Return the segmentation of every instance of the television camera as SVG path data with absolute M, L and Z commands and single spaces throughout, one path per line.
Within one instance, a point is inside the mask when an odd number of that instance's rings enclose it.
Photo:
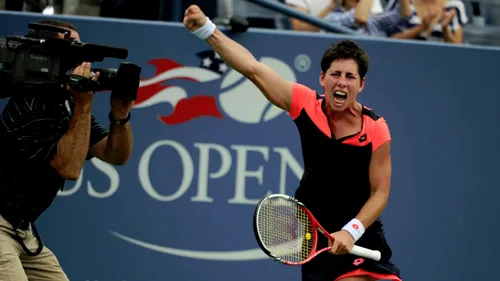
M 93 68 L 92 73 L 99 71 L 100 75 L 97 82 L 72 75 L 74 68 L 83 62 L 100 62 L 107 58 L 127 59 L 129 50 L 110 46 L 85 43 L 71 38 L 69 30 L 52 25 L 36 23 L 28 23 L 29 33 L 24 36 L 15 35 L 0 39 L 0 98 L 7 98 L 18 94 L 29 93 L 44 94 L 64 89 L 67 83 L 76 91 L 112 91 L 110 95 L 129 101 L 136 100 L 140 81 L 141 67 L 129 62 L 122 62 L 118 69 L 108 68 Z M 59 38 L 57 33 L 62 33 L 65 38 Z

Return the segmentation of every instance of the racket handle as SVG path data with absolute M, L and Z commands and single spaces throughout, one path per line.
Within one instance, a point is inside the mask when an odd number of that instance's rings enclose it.
M 377 261 L 379 261 L 381 257 L 381 255 L 380 251 L 376 250 L 372 250 L 362 247 L 355 245 L 354 246 L 350 252 L 351 254 L 370 259 Z

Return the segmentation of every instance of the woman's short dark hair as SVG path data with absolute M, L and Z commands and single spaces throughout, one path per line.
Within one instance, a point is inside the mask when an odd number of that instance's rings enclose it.
M 358 72 L 362 80 L 368 71 L 369 67 L 370 60 L 368 54 L 362 49 L 354 42 L 350 40 L 341 40 L 334 44 L 329 48 L 325 52 L 322 58 L 321 63 L 321 71 L 326 72 L 333 61 L 340 59 L 351 59 L 355 60 L 358 66 Z

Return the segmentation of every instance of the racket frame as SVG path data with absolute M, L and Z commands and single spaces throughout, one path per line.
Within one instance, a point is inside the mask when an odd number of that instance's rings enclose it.
M 261 207 L 266 201 L 275 198 L 281 198 L 292 202 L 302 208 L 311 219 L 312 214 L 305 206 L 305 205 L 293 197 L 283 194 L 272 194 L 265 197 L 258 202 L 255 209 L 254 214 L 253 226 L 254 230 L 255 237 L 258 244 L 264 253 L 276 261 L 276 262 L 288 265 L 301 265 L 308 262 L 318 254 L 321 252 L 316 253 L 314 252 L 317 246 L 317 234 L 312 234 L 314 237 L 313 243 L 312 250 L 313 255 L 310 255 L 306 260 L 299 262 L 293 262 L 285 260 L 275 255 L 265 246 L 260 237 L 259 233 L 259 228 L 258 223 L 259 219 L 259 215 Z M 317 221 L 311 220 L 312 233 L 315 229 L 313 224 L 318 222 Z
M 276 262 L 288 265 L 301 265 L 308 262 L 323 252 L 330 250 L 331 246 L 317 250 L 317 243 L 318 237 L 317 232 L 321 233 L 330 240 L 334 240 L 333 236 L 323 228 L 313 215 L 311 211 L 301 202 L 295 198 L 291 196 L 283 194 L 272 194 L 265 197 L 258 202 L 255 209 L 253 222 L 254 234 L 258 244 L 265 254 L 275 260 Z M 304 210 L 311 222 L 311 230 L 313 233 L 313 246 L 310 255 L 305 260 L 298 262 L 287 261 L 274 255 L 263 243 L 260 237 L 258 224 L 259 218 L 259 212 L 261 207 L 265 201 L 272 199 L 273 198 L 281 198 L 292 202 Z M 351 254 L 371 259 L 377 261 L 382 257 L 380 251 L 368 249 L 360 246 L 354 245 L 350 253 Z

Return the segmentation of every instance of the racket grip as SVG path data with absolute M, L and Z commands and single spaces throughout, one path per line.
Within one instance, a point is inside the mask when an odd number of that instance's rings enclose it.
M 354 246 L 350 252 L 351 254 L 366 258 L 371 259 L 377 261 L 379 261 L 381 257 L 381 255 L 380 251 L 376 250 L 373 250 L 362 247 L 355 245 Z

